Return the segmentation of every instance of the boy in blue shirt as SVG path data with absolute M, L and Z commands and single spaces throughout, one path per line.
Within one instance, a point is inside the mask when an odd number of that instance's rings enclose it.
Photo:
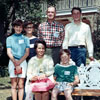
M 12 98 L 13 100 L 17 100 L 17 86 L 18 88 L 18 96 L 19 100 L 23 100 L 24 86 L 24 80 L 26 76 L 27 66 L 26 58 L 28 57 L 29 53 L 29 39 L 22 34 L 23 26 L 23 21 L 18 19 L 17 21 L 16 19 L 13 23 L 14 34 L 13 34 L 7 38 L 6 42 L 7 46 L 7 52 L 9 59 L 10 57 L 8 68 L 9 66 L 9 71 L 11 82 L 11 88 Z

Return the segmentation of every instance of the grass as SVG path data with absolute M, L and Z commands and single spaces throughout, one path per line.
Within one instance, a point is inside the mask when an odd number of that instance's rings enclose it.
M 11 87 L 10 78 L 8 77 L 0 77 L 0 100 L 11 100 L 11 89 L 10 91 Z M 84 98 L 84 100 L 100 100 L 100 99 L 97 99 L 97 97 L 93 98 L 87 97 L 89 98 Z M 66 99 L 62 99 L 62 96 L 61 99 L 58 100 L 64 100 Z M 74 100 L 76 100 L 75 98 Z
M 11 100 L 11 89 L 10 91 L 11 87 L 10 78 L 8 77 L 0 77 L 0 100 Z

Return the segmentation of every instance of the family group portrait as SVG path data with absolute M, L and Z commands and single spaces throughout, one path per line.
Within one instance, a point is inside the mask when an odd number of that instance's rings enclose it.
M 0 100 L 100 100 L 100 42 L 100 4 L 99 0 L 4 0 L 0 0 Z

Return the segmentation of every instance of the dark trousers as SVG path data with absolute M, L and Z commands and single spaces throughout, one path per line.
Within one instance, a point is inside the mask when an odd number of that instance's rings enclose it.
M 72 59 L 78 67 L 82 64 L 86 65 L 86 48 L 69 48 L 71 52 L 71 57 Z
M 47 48 L 46 50 L 46 54 L 52 57 L 53 61 L 54 61 L 54 65 L 57 65 L 55 64 L 60 63 L 60 58 L 59 54 L 61 47 L 55 47 L 51 48 Z

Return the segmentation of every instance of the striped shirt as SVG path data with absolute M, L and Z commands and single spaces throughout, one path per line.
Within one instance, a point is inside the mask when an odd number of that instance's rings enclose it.
M 62 45 L 64 38 L 65 34 L 64 29 L 64 27 L 61 23 L 54 21 L 51 23 L 50 23 L 47 21 L 39 25 L 38 32 L 38 37 L 44 39 L 47 45 L 47 47 L 57 47 Z

